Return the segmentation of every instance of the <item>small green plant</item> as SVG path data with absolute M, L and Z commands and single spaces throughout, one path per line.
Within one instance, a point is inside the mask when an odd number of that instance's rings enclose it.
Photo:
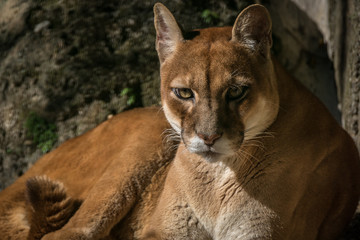
M 219 15 L 215 12 L 208 9 L 206 9 L 202 12 L 201 16 L 204 20 L 205 22 L 209 24 L 210 23 L 214 22 L 219 19 Z
M 45 119 L 33 112 L 31 112 L 27 118 L 25 122 L 25 127 L 27 131 L 27 137 L 32 138 L 32 139 L 39 149 L 44 153 L 49 152 L 56 142 L 58 137 L 56 133 L 57 129 L 56 130 L 56 125 L 52 123 L 50 123 Z
M 125 88 L 121 91 L 120 96 L 124 97 L 125 95 L 127 98 L 127 106 L 130 106 L 134 104 L 136 100 L 136 96 L 133 89 L 131 88 Z

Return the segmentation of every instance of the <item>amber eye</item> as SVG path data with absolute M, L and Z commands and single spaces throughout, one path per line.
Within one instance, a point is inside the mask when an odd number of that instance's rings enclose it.
M 185 88 L 173 88 L 172 90 L 178 98 L 183 99 L 190 99 L 194 97 L 194 95 L 191 89 Z
M 229 88 L 226 95 L 227 95 L 228 100 L 242 100 L 246 96 L 249 87 L 245 86 L 233 86 Z

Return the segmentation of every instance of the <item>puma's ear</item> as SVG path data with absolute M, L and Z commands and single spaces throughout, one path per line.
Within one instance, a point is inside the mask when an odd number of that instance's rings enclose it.
M 156 49 L 161 63 L 163 63 L 166 59 L 168 57 L 173 53 L 176 47 L 179 42 L 183 41 L 183 36 L 181 31 L 174 17 L 168 9 L 164 5 L 160 3 L 156 3 L 154 6 L 154 23 L 157 35 L 156 40 Z
M 268 58 L 270 50 L 272 43 L 271 32 L 272 24 L 271 20 L 270 15 L 266 8 L 258 4 L 254 4 L 244 9 L 238 16 L 234 24 L 232 31 L 232 40 L 239 42 L 253 51 L 257 51 L 261 54 Z

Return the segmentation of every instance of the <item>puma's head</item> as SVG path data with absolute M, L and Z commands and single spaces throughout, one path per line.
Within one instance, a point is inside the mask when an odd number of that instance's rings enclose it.
M 157 3 L 154 7 L 156 33 L 157 31 L 156 47 L 160 61 L 161 87 L 162 104 L 168 121 L 179 134 L 188 151 L 204 156 L 208 161 L 217 161 L 236 153 L 243 143 L 252 139 L 263 132 L 275 121 L 279 107 L 279 99 L 276 80 L 270 55 L 270 48 L 272 44 L 271 33 L 271 20 L 268 12 L 262 5 L 252 5 L 241 12 L 237 18 L 233 27 L 211 28 L 193 31 L 188 37 L 182 32 L 174 17 L 164 5 Z

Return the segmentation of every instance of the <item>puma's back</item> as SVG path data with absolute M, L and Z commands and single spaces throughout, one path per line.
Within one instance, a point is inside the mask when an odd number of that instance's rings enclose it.
M 65 142 L 55 150 L 47 154 L 37 161 L 34 166 L 14 183 L 0 193 L 0 239 L 21 240 L 40 240 L 47 233 L 63 228 L 64 225 L 72 228 L 76 225 L 83 225 L 82 230 L 102 221 L 102 228 L 106 230 L 95 230 L 100 236 L 107 235 L 109 230 L 116 221 L 128 212 L 132 205 L 139 197 L 144 188 L 148 185 L 153 174 L 172 159 L 174 149 L 171 144 L 171 139 L 166 137 L 169 126 L 160 108 L 153 107 L 127 111 L 110 119 L 83 135 Z M 79 235 L 74 238 L 68 234 L 58 237 L 48 236 L 50 240 L 61 239 L 79 239 Z M 91 239 L 97 238 L 91 233 Z

